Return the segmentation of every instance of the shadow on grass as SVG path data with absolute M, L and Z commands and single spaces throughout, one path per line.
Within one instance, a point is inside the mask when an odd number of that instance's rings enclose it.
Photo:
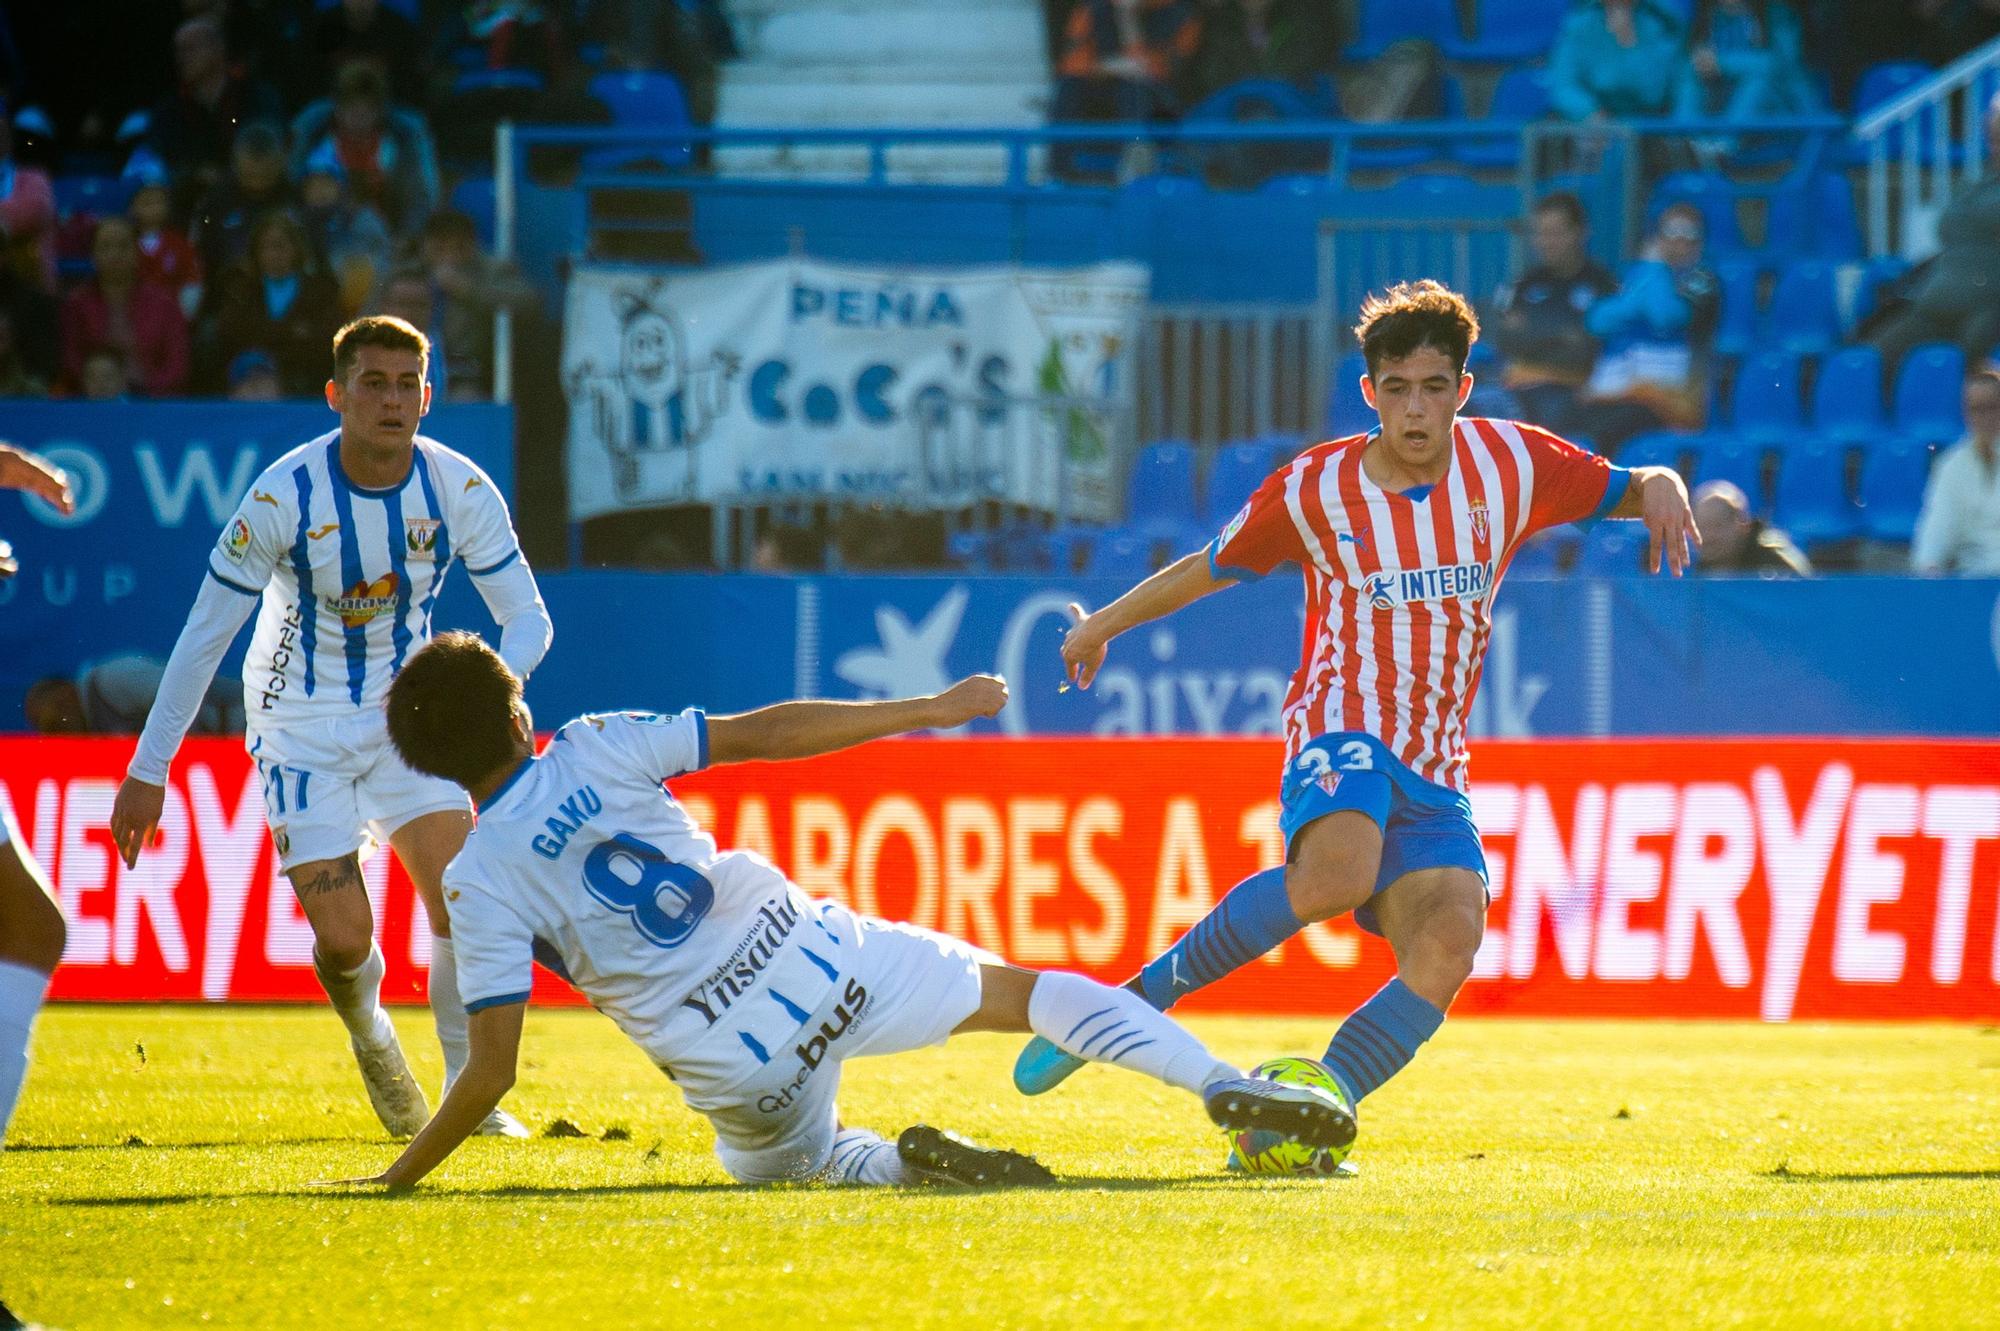
M 292 1138 L 271 1138 L 178 1142 L 155 1142 L 133 1139 L 120 1142 L 34 1144 L 7 1144 L 7 1154 L 128 1151 L 175 1151 L 333 1145 L 400 1145 L 394 1141 L 357 1137 L 316 1136 Z
M 1922 1170 L 1861 1173 L 1828 1173 L 1792 1170 L 1783 1164 L 1765 1173 L 1765 1177 L 1789 1182 L 1866 1183 L 1916 1181 L 2000 1181 L 2000 1168 L 1951 1170 Z

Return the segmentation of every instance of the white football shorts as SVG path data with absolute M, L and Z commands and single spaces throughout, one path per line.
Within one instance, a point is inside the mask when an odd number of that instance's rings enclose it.
M 389 739 L 385 715 L 375 708 L 357 714 L 288 723 L 282 731 L 250 731 L 245 740 L 258 769 L 269 826 L 284 870 L 386 844 L 397 830 L 424 814 L 447 810 L 471 811 L 467 794 L 455 783 L 417 773 L 403 762 Z

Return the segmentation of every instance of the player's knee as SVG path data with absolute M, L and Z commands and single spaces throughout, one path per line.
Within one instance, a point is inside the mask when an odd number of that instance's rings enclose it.
M 1420 977 L 1423 983 L 1411 985 L 1426 996 L 1441 995 L 1448 1000 L 1470 977 L 1484 931 L 1484 912 L 1468 907 L 1453 906 L 1436 911 L 1415 938 L 1400 966 L 1406 977 Z
M 315 959 L 323 969 L 344 975 L 356 971 L 368 962 L 373 943 L 371 932 L 366 928 L 330 922 L 316 933 L 314 949 Z

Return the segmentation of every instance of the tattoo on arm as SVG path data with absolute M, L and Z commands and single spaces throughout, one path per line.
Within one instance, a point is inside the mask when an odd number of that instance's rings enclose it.
M 351 856 L 328 868 L 324 868 L 310 877 L 293 879 L 296 894 L 302 900 L 332 894 L 350 887 L 361 888 L 362 884 L 358 861 Z

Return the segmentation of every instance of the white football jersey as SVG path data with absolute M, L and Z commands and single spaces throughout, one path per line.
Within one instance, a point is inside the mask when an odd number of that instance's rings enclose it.
M 692 708 L 673 716 L 631 712 L 583 716 L 563 726 L 538 757 L 526 760 L 479 809 L 477 826 L 443 877 L 461 988 L 469 1012 L 528 998 L 533 957 L 558 958 L 567 978 L 688 1089 L 719 1091 L 757 1075 L 773 1056 L 786 1055 L 801 1026 L 832 1001 L 845 949 L 852 949 L 774 865 L 754 853 L 722 850 L 663 788 L 662 781 L 706 765 L 707 718 Z
M 521 557 L 505 500 L 477 464 L 432 439 L 416 437 L 413 466 L 402 485 L 382 490 L 363 489 L 348 478 L 340 462 L 337 429 L 287 453 L 259 476 L 226 526 L 209 560 L 209 576 L 241 593 L 262 598 L 243 673 L 246 714 L 251 729 L 282 727 L 286 722 L 380 705 L 401 663 L 430 639 L 432 614 L 452 559 L 461 560 L 476 577 L 499 571 Z

